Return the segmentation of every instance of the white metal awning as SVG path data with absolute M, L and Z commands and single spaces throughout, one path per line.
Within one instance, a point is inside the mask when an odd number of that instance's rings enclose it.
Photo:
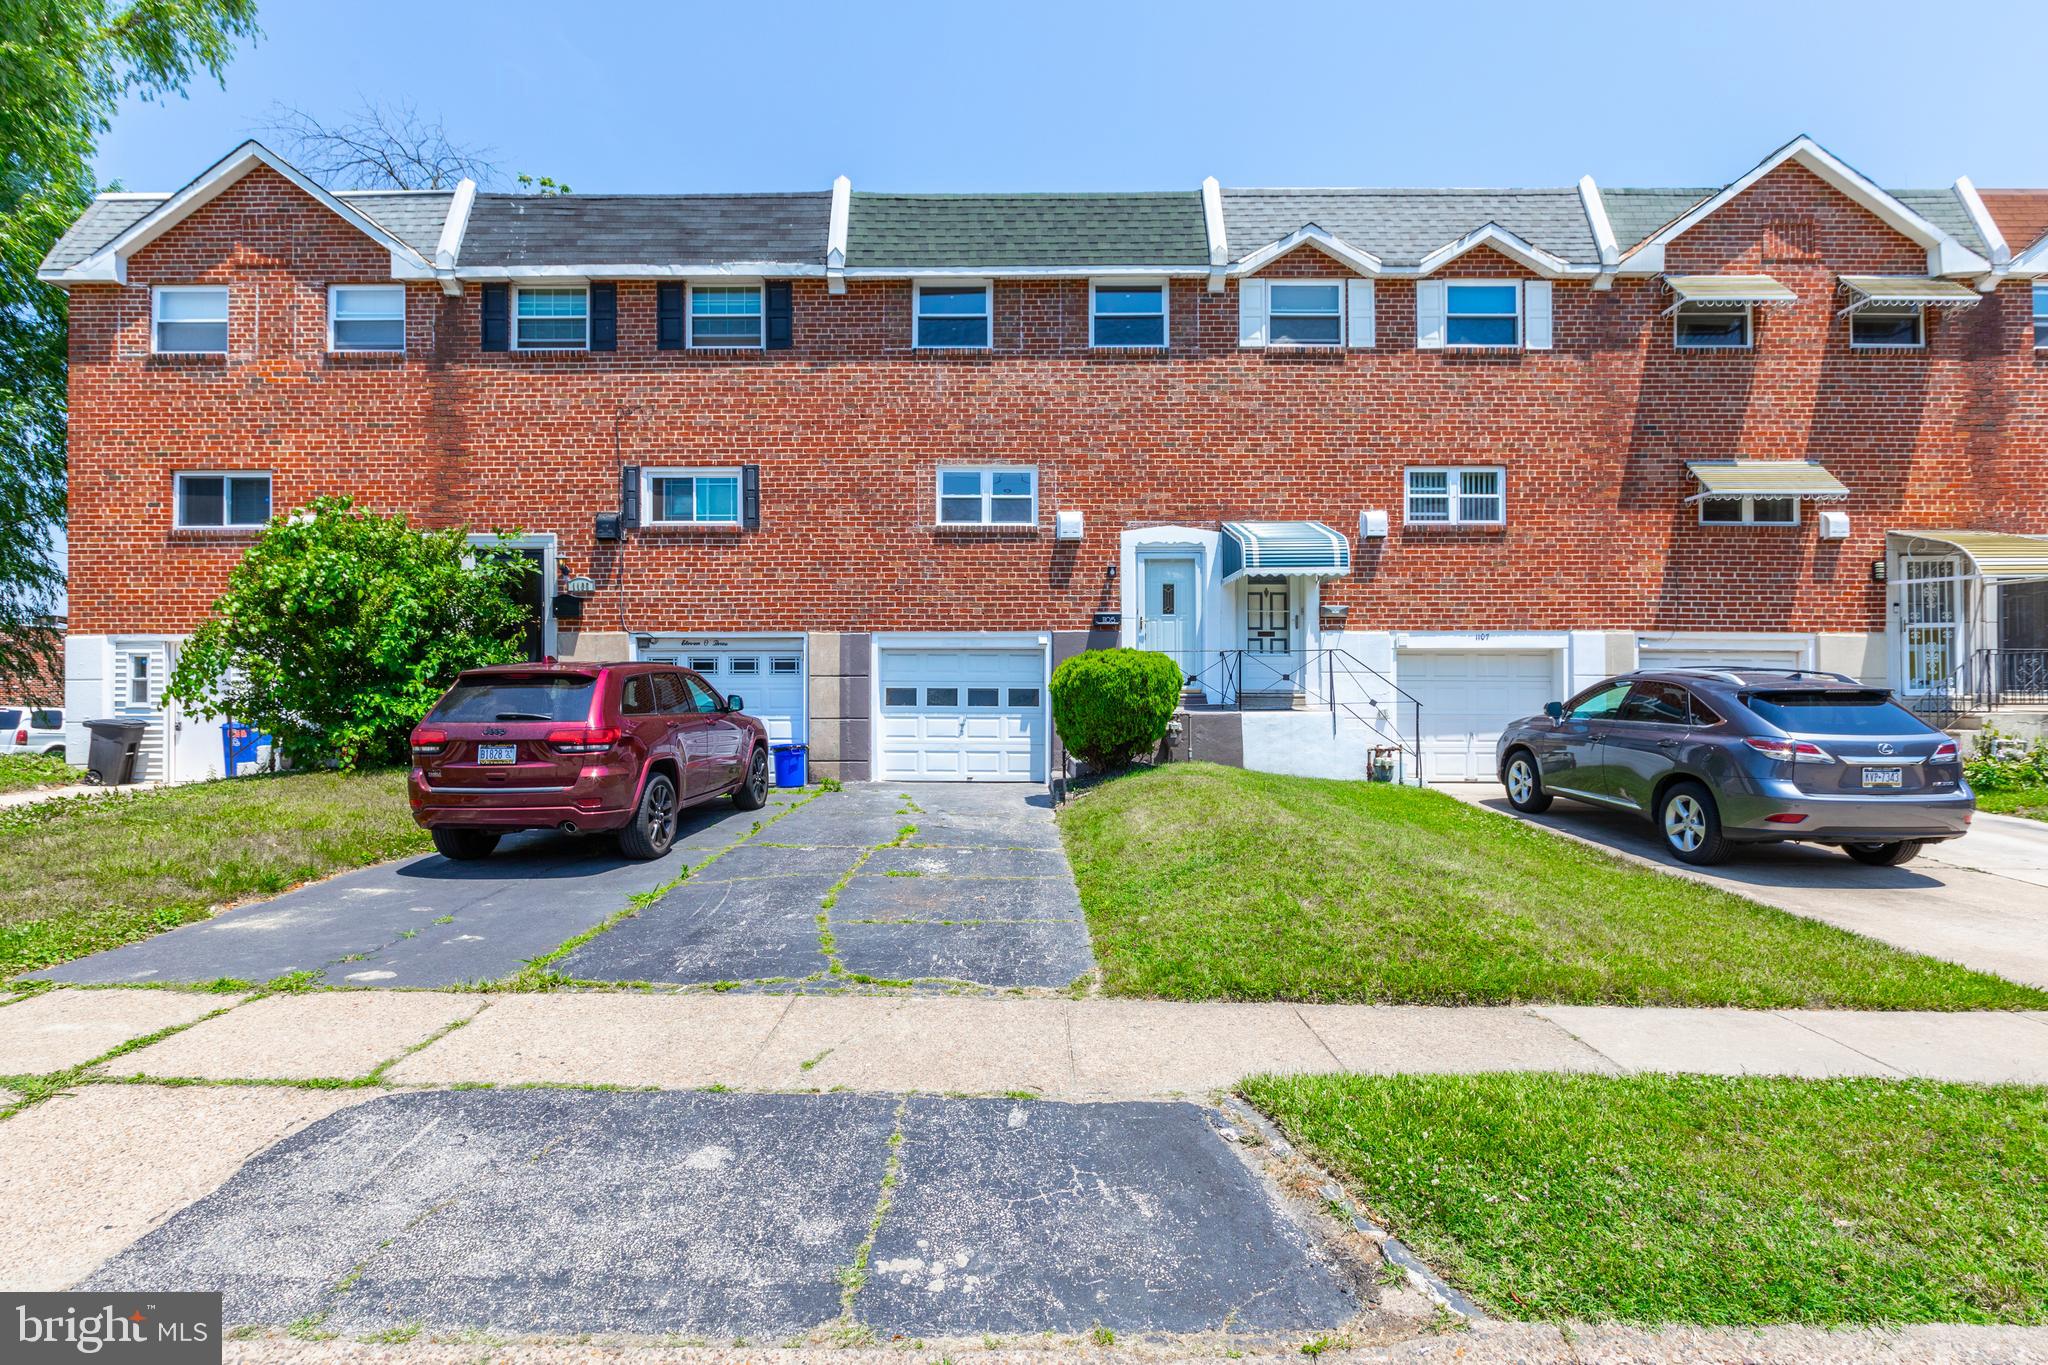
M 1910 542 L 1935 542 L 1934 546 L 1919 553 L 1941 553 L 1943 548 L 1964 553 L 1984 580 L 1994 582 L 2048 578 L 2048 535 L 2038 535 L 1985 531 L 1905 530 L 1891 532 L 1892 537 L 1909 542 L 1908 553 L 1917 552 Z
M 1766 275 L 1689 275 L 1665 277 L 1664 282 L 1675 298 L 1664 311 L 1667 315 L 1686 305 L 1709 308 L 1726 308 L 1769 307 L 1796 303 L 1798 296 L 1789 287 Z
M 1351 567 L 1351 548 L 1344 536 L 1321 522 L 1223 522 L 1219 559 L 1225 584 L 1246 575 L 1326 578 L 1347 576 Z
M 1871 276 L 1845 275 L 1840 278 L 1841 286 L 1850 294 L 1850 302 L 1838 311 L 1837 316 L 1851 314 L 1869 307 L 1935 307 L 1958 308 L 1975 306 L 1983 297 L 1978 291 L 1957 282 L 1929 277 Z
M 1701 486 L 1701 491 L 1685 500 L 1692 503 L 1708 497 L 1793 497 L 1816 501 L 1840 501 L 1850 496 L 1847 487 L 1821 465 L 1812 461 L 1772 459 L 1734 459 L 1688 463 L 1687 469 Z

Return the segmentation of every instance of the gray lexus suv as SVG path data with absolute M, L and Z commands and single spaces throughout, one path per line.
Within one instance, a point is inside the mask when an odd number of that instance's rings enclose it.
M 1889 693 L 1835 674 L 1806 671 L 1671 669 L 1643 671 L 1612 678 L 1505 729 L 1497 748 L 1497 771 L 1515 809 L 1541 813 L 1559 796 L 1646 816 L 1676 858 L 1692 864 L 1720 863 L 1737 843 L 1797 840 L 1837 845 L 1858 861 L 1879 867 L 1904 863 L 1926 843 L 1964 835 L 1975 809 L 1955 742 L 1893 701 Z

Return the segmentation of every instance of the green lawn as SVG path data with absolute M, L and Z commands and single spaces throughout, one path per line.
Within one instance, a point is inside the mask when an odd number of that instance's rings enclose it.
M 1438 1271 L 1503 1317 L 1719 1324 L 1888 1322 L 2048 1322 L 2048 1090 L 1903 1082 L 1644 1077 L 1617 1078 L 1543 1075 L 1255 1078 L 1243 1090 Z
M 1978 810 L 1989 812 L 2020 816 L 2048 822 L 2048 784 L 1976 792 Z
M 0 754 L 0 792 L 12 792 L 80 783 L 84 781 L 83 773 L 69 766 L 65 760 L 37 754 Z
M 1687 880 L 1655 871 L 1433 791 L 1389 785 L 1284 777 L 1196 763 L 1178 763 L 1108 781 L 1065 805 L 1059 817 L 1108 993 L 1184 999 L 1493 1003 L 1530 1002 L 1934 1009 L 2043 1008 L 2048 993 L 1905 952 Z
M 270 895 L 343 870 L 423 850 L 431 843 L 410 817 L 402 770 L 362 774 L 313 773 L 241 778 L 130 795 L 67 797 L 0 812 L 0 979 L 132 941 L 205 915 L 212 909 L 248 897 Z

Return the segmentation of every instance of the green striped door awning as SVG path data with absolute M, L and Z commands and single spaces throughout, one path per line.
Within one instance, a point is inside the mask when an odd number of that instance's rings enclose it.
M 1344 536 L 1321 522 L 1223 522 L 1220 559 L 1225 584 L 1243 576 L 1342 577 L 1351 571 L 1351 548 Z

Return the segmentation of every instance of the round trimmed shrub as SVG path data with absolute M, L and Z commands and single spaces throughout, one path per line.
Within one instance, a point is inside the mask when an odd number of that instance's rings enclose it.
M 1179 703 L 1184 677 L 1176 662 L 1166 654 L 1144 650 L 1116 648 L 1083 653 L 1061 663 L 1051 674 L 1050 692 L 1055 728 L 1067 748 L 1100 772 L 1127 766 L 1135 756 L 1157 748 Z

